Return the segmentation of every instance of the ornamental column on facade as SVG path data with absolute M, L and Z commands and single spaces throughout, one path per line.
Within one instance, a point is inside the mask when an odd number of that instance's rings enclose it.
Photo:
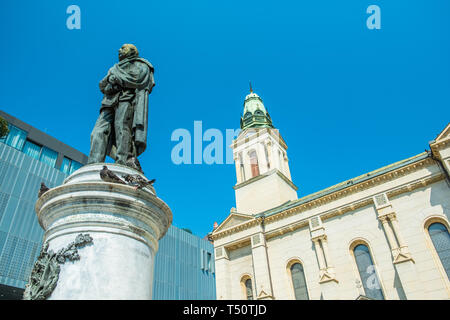
M 228 250 L 223 246 L 215 247 L 215 259 L 216 281 L 216 297 L 218 300 L 231 299 L 230 281 L 231 281 L 230 277 L 229 262 Z
M 251 236 L 252 257 L 254 272 L 255 291 L 256 299 L 261 300 L 274 299 L 273 294 L 271 275 L 270 268 L 268 260 L 266 242 L 264 234 L 264 219 L 259 218 L 259 232 Z
M 378 218 L 382 225 L 384 231 L 386 235 L 387 241 L 391 250 L 393 263 L 402 284 L 407 299 L 424 299 L 424 294 L 423 289 L 420 284 L 420 277 L 418 272 L 416 269 L 415 264 L 407 245 L 403 238 L 397 218 L 397 215 L 392 206 L 386 193 L 382 193 L 373 197 L 374 202 Z
M 309 226 L 311 234 L 311 239 L 314 245 L 319 267 L 319 277 L 318 281 L 320 285 L 323 298 L 326 300 L 335 300 L 339 299 L 339 294 L 338 281 L 336 278 L 335 272 L 328 247 L 328 239 L 320 217 L 318 216 L 309 219 Z

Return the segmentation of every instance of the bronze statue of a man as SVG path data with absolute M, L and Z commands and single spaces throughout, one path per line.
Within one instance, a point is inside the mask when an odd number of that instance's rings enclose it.
M 90 153 L 88 163 L 104 162 L 107 154 L 114 159 L 116 163 L 125 165 L 138 166 L 137 157 L 146 149 L 148 112 L 148 96 L 155 84 L 153 75 L 154 69 L 150 62 L 139 57 L 137 48 L 131 44 L 124 44 L 119 50 L 119 62 L 109 69 L 108 73 L 99 83 L 100 90 L 104 95 L 100 110 L 100 114 L 91 135 Z

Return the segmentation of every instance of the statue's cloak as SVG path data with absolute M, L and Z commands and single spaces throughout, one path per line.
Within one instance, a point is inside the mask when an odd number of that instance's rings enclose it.
M 102 108 L 108 106 L 112 107 L 116 106 L 119 101 L 125 101 L 129 100 L 134 109 L 134 114 L 132 126 L 133 144 L 134 151 L 137 157 L 145 151 L 147 143 L 148 117 L 148 96 L 155 84 L 153 75 L 154 71 L 152 64 L 145 59 L 135 56 L 126 58 L 113 66 L 109 71 L 107 77 L 113 75 L 117 78 L 118 84 L 122 89 L 119 93 L 109 96 L 105 94 L 102 104 Z M 116 151 L 115 134 L 113 133 L 110 137 L 107 150 L 107 154 L 114 159 L 116 158 Z M 126 98 L 133 90 L 135 95 L 130 98 Z

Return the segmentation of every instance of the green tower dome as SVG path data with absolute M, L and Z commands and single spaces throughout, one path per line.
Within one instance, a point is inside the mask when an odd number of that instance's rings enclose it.
M 244 109 L 243 114 L 241 118 L 240 125 L 242 130 L 249 128 L 259 128 L 268 127 L 273 128 L 272 121 L 269 114 L 266 109 L 261 98 L 255 93 L 251 89 L 250 93 L 246 97 L 244 103 Z

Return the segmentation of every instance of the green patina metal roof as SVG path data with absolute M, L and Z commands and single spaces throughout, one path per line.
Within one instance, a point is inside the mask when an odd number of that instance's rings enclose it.
M 261 98 L 255 93 L 251 90 L 250 94 L 247 95 L 244 102 L 244 109 L 243 114 L 241 118 L 241 129 L 243 130 L 249 128 L 259 128 L 268 127 L 273 128 L 272 121 L 269 114 L 266 109 Z
M 279 206 L 255 215 L 255 217 L 260 217 L 262 216 L 267 217 L 288 209 L 292 208 L 327 195 L 354 185 L 371 179 L 397 169 L 418 161 L 425 159 L 430 156 L 428 152 L 424 152 L 422 153 L 407 159 L 403 160 L 397 162 L 381 168 L 359 176 L 345 181 L 330 187 L 306 196 L 293 201 L 289 201 Z

